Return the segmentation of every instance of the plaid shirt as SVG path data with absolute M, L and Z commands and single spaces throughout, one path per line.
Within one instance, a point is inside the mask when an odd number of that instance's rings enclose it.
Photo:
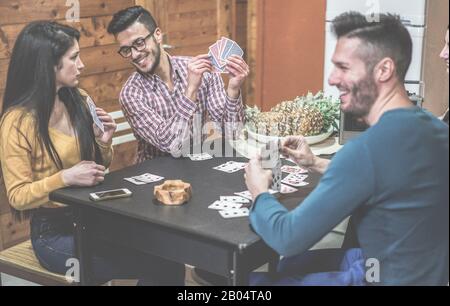
M 201 128 L 208 118 L 217 126 L 223 127 L 225 123 L 232 123 L 233 129 L 244 120 L 242 98 L 235 100 L 229 98 L 226 93 L 221 75 L 206 73 L 198 92 L 198 104 L 185 97 L 185 91 L 187 87 L 188 65 L 190 58 L 186 57 L 169 57 L 172 68 L 174 89 L 171 93 L 166 84 L 156 75 L 146 75 L 136 72 L 129 78 L 120 94 L 120 101 L 125 117 L 131 126 L 138 141 L 138 162 L 140 162 L 169 153 L 177 152 L 186 141 L 192 139 L 193 121 L 201 117 Z

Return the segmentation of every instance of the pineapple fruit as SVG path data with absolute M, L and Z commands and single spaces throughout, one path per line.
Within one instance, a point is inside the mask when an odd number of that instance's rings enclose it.
M 331 126 L 334 126 L 336 121 L 339 117 L 339 102 L 334 101 L 329 98 L 324 96 L 322 92 L 317 93 L 319 94 L 314 95 L 310 93 L 306 96 L 302 97 L 298 97 L 293 101 L 284 101 L 272 108 L 270 112 L 262 112 L 256 107 L 248 107 L 245 112 L 247 125 L 251 130 L 260 134 L 283 137 L 293 135 L 314 136 L 322 133 L 328 131 Z

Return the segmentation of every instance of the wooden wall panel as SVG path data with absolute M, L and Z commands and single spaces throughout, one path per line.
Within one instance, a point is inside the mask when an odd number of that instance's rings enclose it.
M 100 74 L 96 74 L 89 76 L 84 77 L 80 82 L 80 87 L 87 91 L 94 100 L 99 107 L 106 108 L 110 107 L 109 102 L 114 101 L 118 102 L 120 92 L 124 84 L 128 78 L 134 71 L 133 69 L 126 69 L 113 72 L 104 73 Z M 118 104 L 115 106 L 117 111 Z
M 106 46 L 102 46 L 91 48 L 82 49 L 80 56 L 86 68 L 82 71 L 82 80 L 89 76 L 96 75 L 99 77 L 103 74 L 125 70 L 129 71 L 132 65 L 117 54 L 117 45 L 108 45 Z M 6 85 L 6 80 L 9 63 L 9 59 L 0 60 L 0 91 L 3 91 Z
M 445 36 L 449 21 L 449 0 L 432 0 L 428 2 L 428 11 L 426 32 L 424 54 L 424 80 L 425 84 L 424 93 L 424 107 L 437 116 L 442 116 L 449 107 L 449 81 L 447 72 L 445 62 L 439 58 L 439 54 L 444 46 Z
M 170 37 L 171 41 L 176 42 L 178 49 L 185 47 L 191 46 L 204 45 L 211 45 L 211 42 L 215 42 L 217 39 L 217 29 L 214 25 L 209 27 L 190 29 L 189 33 L 188 31 L 170 31 Z M 208 48 L 203 51 L 206 53 L 209 51 Z
M 66 0 L 16 0 L 12 1 L 8 0 L 2 0 L 0 3 L 0 25 L 11 24 L 22 24 L 37 20 L 61 20 L 66 18 L 66 12 L 71 8 L 66 5 Z M 134 5 L 135 0 L 80 0 L 80 18 L 111 15 L 121 9 Z
M 287 99 L 293 99 L 297 96 L 305 94 L 309 91 L 316 92 L 323 88 L 324 53 L 325 45 L 325 22 L 326 0 L 309 1 L 287 0 L 279 1 L 257 0 L 258 28 L 257 39 L 262 46 L 258 46 L 257 74 L 261 81 L 257 85 L 257 104 L 262 105 L 264 110 L 268 110 L 275 105 Z
M 248 56 L 247 49 L 248 48 L 247 43 L 247 38 L 248 34 L 247 30 L 248 24 L 248 0 L 237 0 L 235 7 L 235 13 L 233 25 L 235 34 L 234 32 L 235 41 L 242 47 L 245 52 L 245 55 Z
M 30 235 L 29 220 L 25 220 L 21 222 L 15 221 L 11 213 L 6 214 L 0 215 L 0 234 L 2 237 L 2 245 L 0 245 L 0 251 L 2 248 L 5 249 L 11 247 L 28 239 L 29 235 Z
M 114 171 L 119 170 L 123 168 L 123 165 L 133 165 L 136 163 L 137 157 L 137 141 L 133 141 L 135 142 L 131 142 L 124 144 L 118 145 L 114 147 L 114 161 L 110 168 L 110 171 Z
M 5 89 L 6 85 L 7 73 L 9 65 L 9 59 L 0 59 L 0 91 L 2 91 Z M 0 103 L 0 107 L 2 103 L 2 101 L 1 100 Z
M 236 38 L 236 26 L 235 28 L 236 22 L 236 0 L 217 0 L 217 21 L 216 21 L 218 29 L 218 38 L 223 36 L 231 38 Z
M 166 10 L 172 14 L 177 14 L 190 12 L 201 11 L 207 10 L 216 9 L 216 2 L 213 0 L 166 0 L 167 4 Z
M 2 229 L 0 226 L 0 251 L 4 250 L 5 249 L 3 239 Z M 1 202 L 0 204 L 1 206 Z
M 156 11 L 156 16 L 159 20 L 159 24 L 162 30 L 165 34 L 165 43 L 173 47 L 169 52 L 173 55 L 177 55 L 194 56 L 207 53 L 209 46 L 213 44 L 218 38 L 219 34 L 218 25 L 218 10 L 220 2 L 209 0 L 168 0 L 163 3 L 156 2 L 156 6 L 160 6 Z
M 131 64 L 126 60 L 121 57 L 117 52 L 118 48 L 117 45 L 108 45 L 106 46 L 102 46 L 90 48 L 82 49 L 80 55 L 85 66 L 83 73 L 82 71 L 83 76 L 87 76 L 95 74 L 99 74 L 121 70 L 128 69 L 131 67 Z
M 104 45 L 115 44 L 114 36 L 107 34 L 107 26 L 112 18 L 112 16 L 102 16 L 100 17 L 81 18 L 79 23 L 75 23 L 67 22 L 63 20 L 58 22 L 74 27 L 82 33 L 80 40 L 80 48 L 84 48 Z M 16 24 L 12 25 L 8 25 L 0 26 L 0 59 L 9 58 L 11 54 L 14 44 L 20 32 L 25 26 L 27 24 Z
M 10 211 L 9 205 L 7 205 L 8 200 L 6 192 L 6 188 L 4 183 L 3 176 L 1 168 L 0 169 L 0 215 L 7 213 L 11 212 Z
M 247 11 L 247 62 L 250 68 L 250 74 L 246 84 L 247 100 L 246 100 L 248 105 L 259 105 L 256 100 L 257 69 L 257 59 L 258 39 L 257 41 L 258 33 L 258 9 L 257 0 L 248 0 Z

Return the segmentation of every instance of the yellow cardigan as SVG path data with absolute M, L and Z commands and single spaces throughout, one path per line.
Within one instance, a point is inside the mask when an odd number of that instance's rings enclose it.
M 21 108 L 16 108 L 6 113 L 3 117 L 0 124 L 0 161 L 9 202 L 15 209 L 21 211 L 33 209 L 40 207 L 57 208 L 64 205 L 48 201 L 49 193 L 58 189 L 66 187 L 62 179 L 62 173 L 53 162 L 44 149 L 45 156 L 42 163 L 43 153 L 36 139 L 37 134 L 34 127 L 34 119 L 32 114 L 26 114 L 19 131 L 18 126 L 18 120 L 25 110 Z M 50 128 L 49 133 L 55 148 L 59 155 L 65 169 L 70 168 L 81 162 L 79 148 L 76 137 L 72 137 Z M 112 145 L 105 146 L 97 142 L 101 150 L 104 161 L 104 166 L 109 167 L 113 154 Z

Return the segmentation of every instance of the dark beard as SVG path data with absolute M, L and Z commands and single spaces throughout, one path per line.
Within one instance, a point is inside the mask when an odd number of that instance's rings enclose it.
M 150 69 L 147 71 L 143 71 L 136 67 L 138 71 L 139 72 L 144 75 L 153 75 L 158 67 L 159 67 L 161 58 L 161 47 L 158 45 L 156 45 L 156 48 L 151 50 L 149 53 L 154 56 L 154 62 Z
M 351 89 L 352 94 L 351 109 L 347 112 L 359 118 L 366 117 L 369 113 L 372 107 L 379 96 L 379 92 L 375 82 L 371 74 L 367 74 L 366 77 L 361 80 L 357 83 L 353 85 L 352 90 Z
M 153 75 L 156 70 L 159 66 L 161 57 L 161 47 L 158 45 L 157 44 L 156 51 L 152 50 L 152 55 L 153 55 L 155 59 L 154 63 L 147 73 L 148 74 Z

